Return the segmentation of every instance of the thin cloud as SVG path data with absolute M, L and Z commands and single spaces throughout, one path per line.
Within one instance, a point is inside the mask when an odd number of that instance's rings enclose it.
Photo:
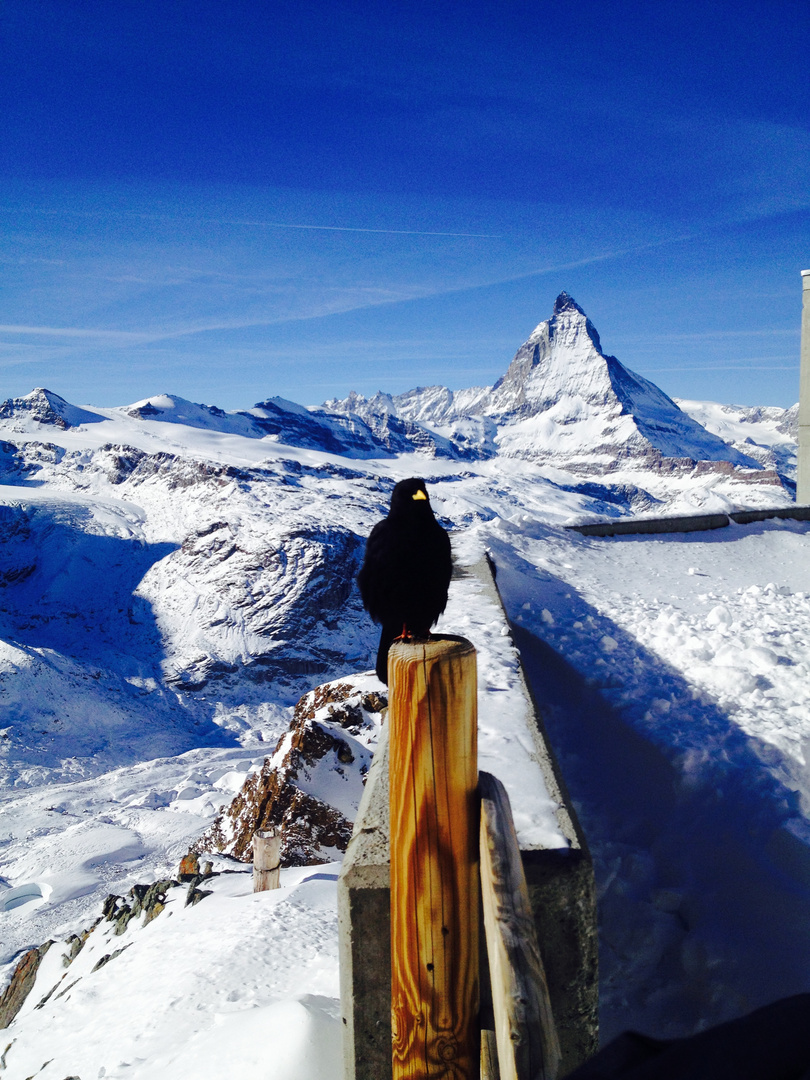
M 117 339 L 130 342 L 139 342 L 149 339 L 149 334 L 142 332 L 135 332 L 86 328 L 37 326 L 8 324 L 0 324 L 0 333 L 5 333 L 17 335 L 30 335 L 87 338 Z
M 579 259 L 533 269 L 519 274 L 491 280 L 442 288 L 407 286 L 399 288 L 358 288 L 347 290 L 343 297 L 327 297 L 306 311 L 276 316 L 223 319 L 184 326 L 147 328 L 140 331 L 106 330 L 89 328 L 11 325 L 0 325 L 0 333 L 103 340 L 128 345 L 147 344 L 211 333 L 233 332 L 319 319 L 377 307 L 461 294 L 492 288 L 621 258 L 661 246 L 689 240 L 691 236 L 678 236 L 595 254 Z
M 276 229 L 287 229 L 379 234 L 390 235 L 441 237 L 483 238 L 501 239 L 503 234 L 487 234 L 462 232 L 388 229 L 390 228 L 357 227 L 311 224 L 285 223 L 258 220 L 200 219 L 201 223 L 254 227 L 262 227 Z M 151 219 L 151 215 L 138 215 L 144 218 Z
M 96 211 L 82 211 L 65 208 L 52 209 L 44 208 L 23 208 L 0 206 L 0 213 L 17 214 L 33 214 L 51 216 L 68 216 L 94 219 L 116 217 L 161 222 L 179 221 L 196 224 L 226 225 L 244 227 L 259 227 L 277 229 L 305 230 L 411 236 L 473 238 L 501 239 L 504 234 L 490 234 L 461 231 L 440 231 L 370 227 L 357 227 L 307 223 L 296 223 L 243 219 L 186 217 L 171 215 L 146 214 L 133 211 L 117 211 L 113 214 Z
M 688 239 L 690 237 L 678 237 L 603 253 L 572 261 L 534 269 L 517 275 L 491 280 L 441 289 L 421 289 L 417 287 L 403 291 L 405 295 L 384 295 L 369 301 L 366 295 L 373 290 L 360 290 L 365 296 L 364 302 L 348 302 L 344 304 L 326 305 L 320 309 L 303 313 L 272 318 L 222 322 L 168 332 L 162 337 L 173 338 L 203 333 L 231 330 L 249 329 L 328 317 L 379 306 L 409 303 L 415 301 L 462 294 L 482 290 L 624 257 L 651 248 Z
M 644 336 L 616 335 L 616 339 L 620 344 L 647 345 L 666 345 L 672 342 L 712 340 L 743 337 L 799 336 L 801 332 L 796 328 L 781 328 L 777 329 L 759 329 L 706 331 L 695 333 L 675 333 L 663 335 Z

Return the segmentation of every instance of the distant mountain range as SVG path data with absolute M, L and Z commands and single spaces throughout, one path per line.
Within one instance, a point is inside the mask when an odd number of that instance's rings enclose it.
M 395 418 L 423 425 L 432 432 L 444 436 L 460 454 L 478 457 L 496 453 L 564 466 L 579 473 L 607 473 L 636 462 L 642 468 L 672 470 L 674 463 L 721 462 L 745 469 L 768 467 L 774 463 L 741 451 L 694 418 L 654 385 L 602 352 L 599 335 L 586 315 L 570 296 L 563 292 L 556 300 L 551 318 L 539 324 L 516 354 L 505 374 L 492 387 L 450 391 L 443 387 L 420 388 L 395 396 L 379 393 L 368 399 L 355 394 L 326 402 L 327 409 L 362 418 L 375 432 Z
M 77 407 L 45 388 L 0 404 L 0 703 L 10 737 L 0 742 L 0 773 L 11 782 L 75 768 L 97 770 L 140 759 L 146 742 L 154 754 L 174 753 L 261 724 L 268 701 L 295 701 L 307 686 L 369 664 L 376 631 L 362 609 L 354 581 L 368 531 L 384 513 L 395 480 L 422 473 L 457 549 L 468 541 L 481 549 L 501 523 L 537 521 L 544 527 L 589 517 L 783 505 L 791 501 L 797 410 L 751 409 L 697 402 L 678 403 L 601 351 L 598 334 L 578 305 L 563 292 L 493 387 L 452 391 L 443 387 L 418 388 L 400 395 L 350 396 L 309 408 L 275 397 L 236 413 L 162 394 L 120 408 Z
M 551 318 L 540 323 L 519 349 L 504 375 L 494 385 L 453 391 L 441 386 L 417 388 L 398 395 L 378 393 L 369 398 L 353 393 L 344 399 L 332 399 L 320 407 L 305 407 L 279 397 L 266 399 L 248 410 L 229 412 L 163 393 L 120 409 L 77 408 L 44 388 L 0 404 L 0 431 L 30 435 L 52 426 L 64 430 L 126 417 L 140 421 L 156 421 L 320 451 L 356 460 L 392 457 L 413 452 L 450 460 L 475 461 L 502 455 L 562 467 L 580 476 L 602 475 L 629 468 L 669 473 L 690 471 L 697 462 L 721 472 L 771 471 L 773 483 L 790 483 L 797 428 L 797 406 L 787 410 L 719 407 L 697 402 L 676 403 L 652 383 L 602 352 L 599 335 L 581 308 L 565 293 L 558 295 Z

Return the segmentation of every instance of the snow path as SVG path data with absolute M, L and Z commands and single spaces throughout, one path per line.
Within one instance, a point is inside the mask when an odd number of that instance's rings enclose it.
M 519 628 L 516 638 L 594 856 L 601 928 L 601 1020 L 603 1040 L 631 1027 L 665 1038 L 686 1034 L 789 994 L 807 990 L 810 967 L 810 856 L 808 822 L 810 775 L 805 759 L 810 733 L 810 528 L 804 523 L 770 522 L 709 533 L 599 540 L 511 529 L 508 544 L 492 538 L 501 566 L 499 584 Z

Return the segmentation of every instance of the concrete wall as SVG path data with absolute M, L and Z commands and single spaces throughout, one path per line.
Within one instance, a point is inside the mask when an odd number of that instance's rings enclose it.
M 770 510 L 735 511 L 728 514 L 709 514 L 674 517 L 630 519 L 614 519 L 609 521 L 567 526 L 568 531 L 576 531 L 585 536 L 607 537 L 617 535 L 672 533 L 712 530 L 729 526 L 732 521 L 738 524 L 749 524 L 775 518 L 779 519 L 810 520 L 810 505 L 782 507 Z
M 342 865 L 338 883 L 338 905 L 341 995 L 343 1031 L 344 1073 L 346 1080 L 383 1080 L 392 1076 L 391 1019 L 389 796 L 388 777 L 388 727 L 384 724 L 367 780 L 351 840 Z
M 799 429 L 798 471 L 797 480 L 797 503 L 810 505 L 810 270 L 803 270 L 802 275 L 802 293 L 803 299 L 802 310 L 800 386 Z
M 522 847 L 521 852 L 563 1056 L 562 1075 L 596 1052 L 598 1037 L 598 976 L 595 890 L 591 859 L 521 667 L 516 677 L 531 711 L 534 747 L 549 794 L 559 805 L 557 824 L 568 841 L 568 848 Z M 347 1080 L 387 1080 L 391 1075 L 390 970 L 390 881 L 387 730 L 384 725 L 338 883 L 342 1014 L 344 1029 L 344 1075 Z M 491 565 L 484 560 L 471 570 L 500 605 Z

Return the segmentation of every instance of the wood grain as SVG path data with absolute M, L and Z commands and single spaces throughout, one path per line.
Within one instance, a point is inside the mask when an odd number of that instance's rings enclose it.
M 500 1080 L 500 1072 L 498 1063 L 496 1039 L 494 1031 L 482 1027 L 481 1034 L 481 1061 L 480 1080 Z
M 485 934 L 490 976 L 500 1080 L 555 1080 L 560 1065 L 560 1048 L 553 1020 L 545 973 L 540 955 L 517 838 L 507 794 L 501 782 L 484 771 L 480 775 L 481 811 L 480 828 L 481 876 Z
M 272 828 L 257 830 L 253 836 L 253 891 L 257 892 L 280 888 L 280 865 L 281 837 L 280 830 Z
M 478 1020 L 479 907 L 477 756 L 477 683 L 475 649 L 463 638 L 435 638 L 421 643 L 394 643 L 389 653 L 389 681 L 391 860 L 392 1038 L 393 1080 L 478 1080 L 480 1064 Z

